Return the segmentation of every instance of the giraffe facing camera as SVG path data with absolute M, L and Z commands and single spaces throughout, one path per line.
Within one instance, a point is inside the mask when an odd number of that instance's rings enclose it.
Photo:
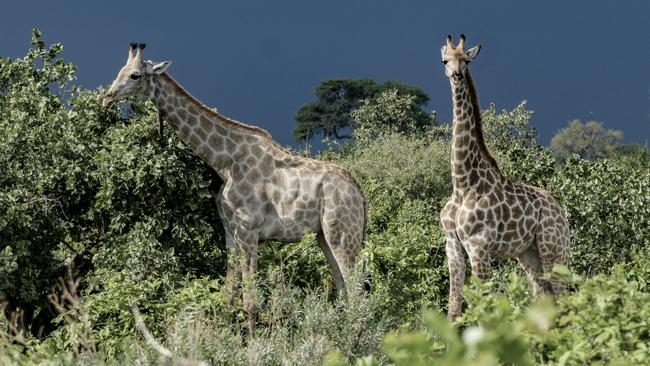
M 451 169 L 453 194 L 441 212 L 440 217 L 445 232 L 450 281 L 448 316 L 452 320 L 462 313 L 462 291 L 466 267 L 466 256 L 471 262 L 472 274 L 483 280 L 489 279 L 491 270 L 491 259 L 501 257 L 515 257 L 532 281 L 535 297 L 546 290 L 557 294 L 565 290 L 567 285 L 555 280 L 546 281 L 544 274 L 549 274 L 555 264 L 570 265 L 570 230 L 564 211 L 550 193 L 540 188 L 513 181 L 504 176 L 488 149 L 483 136 L 481 114 L 476 91 L 468 66 L 479 54 L 480 45 L 465 51 L 465 37 L 461 34 L 458 46 L 453 44 L 451 36 L 447 37 L 446 44 L 440 49 L 446 75 L 450 81 L 453 104 L 453 124 L 451 158 Z

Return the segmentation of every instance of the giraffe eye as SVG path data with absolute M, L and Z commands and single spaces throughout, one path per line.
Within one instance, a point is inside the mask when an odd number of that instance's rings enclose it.
M 445 66 L 448 62 L 447 60 L 442 60 L 442 62 Z
M 130 78 L 134 80 L 138 80 L 141 76 L 140 74 L 133 73 L 135 74 L 131 74 L 130 77 Z

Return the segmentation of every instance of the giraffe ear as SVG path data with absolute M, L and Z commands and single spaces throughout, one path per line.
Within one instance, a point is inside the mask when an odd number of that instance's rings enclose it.
M 445 45 L 443 45 L 440 50 L 441 54 L 441 57 L 443 57 L 443 59 L 446 52 L 447 46 Z
M 466 52 L 470 60 L 474 60 L 477 56 L 478 55 L 481 48 L 480 44 L 470 49 Z
M 171 61 L 163 61 L 165 62 L 161 62 L 152 66 L 152 70 L 154 74 L 159 74 L 157 75 L 164 73 L 171 64 Z

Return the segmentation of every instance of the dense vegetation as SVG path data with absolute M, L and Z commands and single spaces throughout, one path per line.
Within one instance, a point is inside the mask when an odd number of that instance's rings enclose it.
M 388 89 L 350 109 L 355 142 L 335 143 L 317 157 L 345 165 L 362 184 L 370 204 L 368 240 L 363 253 L 367 265 L 357 283 L 370 274 L 374 288 L 369 295 L 353 285 L 345 302 L 335 296 L 328 268 L 312 234 L 307 233 L 299 244 L 264 244 L 255 288 L 260 310 L 258 331 L 249 338 L 244 333 L 245 315 L 240 304 L 230 308 L 222 285 L 225 272 L 222 230 L 212 197 L 222 182 L 167 129 L 162 142 L 158 135 L 156 112 L 151 103 L 133 100 L 108 110 L 100 108 L 100 90 L 83 90 L 70 86 L 76 68 L 60 59 L 61 45 L 47 47 L 35 30 L 32 48 L 22 60 L 0 59 L 0 295 L 7 319 L 1 320 L 0 364 L 97 364 L 168 363 L 138 332 L 131 303 L 136 302 L 149 331 L 173 353 L 172 363 L 253 364 L 410 365 L 575 364 L 650 364 L 650 165 L 647 150 L 636 148 L 594 162 L 572 155 L 560 163 L 549 150 L 538 144 L 524 103 L 511 111 L 498 111 L 494 105 L 484 111 L 486 139 L 506 175 L 550 190 L 567 210 L 573 234 L 573 273 L 559 267 L 555 274 L 575 283 L 578 289 L 554 303 L 547 298 L 534 303 L 529 285 L 513 261 L 499 261 L 491 283 L 471 282 L 466 292 L 467 312 L 453 325 L 443 318 L 448 286 L 444 241 L 437 213 L 450 193 L 449 162 L 449 128 L 412 112 L 422 96 Z
M 349 132 L 357 127 L 355 121 L 350 113 L 365 103 L 373 103 L 383 92 L 390 91 L 411 97 L 411 107 L 407 111 L 421 128 L 428 123 L 429 117 L 421 108 L 429 101 L 429 97 L 419 88 L 402 84 L 394 81 L 388 81 L 381 84 L 369 79 L 339 79 L 335 78 L 325 80 L 318 85 L 314 93 L 319 100 L 302 106 L 295 116 L 297 123 L 293 132 L 294 138 L 300 142 L 305 142 L 321 135 L 325 139 L 350 139 L 354 136 Z

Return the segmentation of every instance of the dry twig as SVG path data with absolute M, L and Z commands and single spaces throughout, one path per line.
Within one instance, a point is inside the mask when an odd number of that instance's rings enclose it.
M 138 306 L 136 302 L 133 302 L 131 306 L 136 325 L 141 334 L 145 339 L 149 346 L 156 350 L 161 357 L 168 358 L 181 365 L 190 365 L 207 366 L 206 361 L 198 361 L 175 356 L 169 349 L 164 346 L 151 334 L 143 320 Z
M 27 342 L 24 333 L 25 329 L 24 324 L 23 311 L 19 310 L 10 312 L 7 317 L 7 329 L 6 333 L 0 330 L 0 339 L 4 340 L 10 344 L 19 344 L 26 347 L 30 347 Z M 8 301 L 4 297 L 0 303 L 0 311 L 4 312 L 7 305 L 8 305 Z
M 75 348 L 73 352 L 78 353 L 82 349 L 92 352 L 96 352 L 96 347 L 91 325 L 87 315 L 84 310 L 80 300 L 77 294 L 80 282 L 80 278 L 75 278 L 73 274 L 73 262 L 69 262 L 65 279 L 59 277 L 57 280 L 57 285 L 53 288 L 51 294 L 47 297 L 58 313 L 63 315 L 65 322 L 70 326 L 71 332 L 75 331 L 79 332 L 79 349 Z M 56 291 L 58 287 L 60 294 Z

